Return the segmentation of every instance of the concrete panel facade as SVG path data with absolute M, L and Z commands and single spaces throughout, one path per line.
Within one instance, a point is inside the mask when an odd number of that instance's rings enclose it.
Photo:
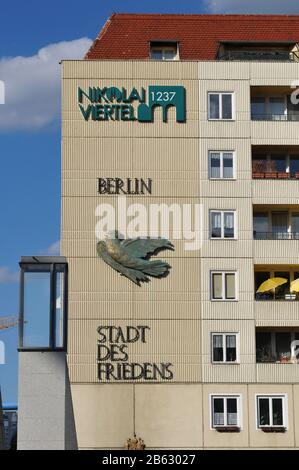
M 299 320 L 296 304 L 291 302 L 255 302 L 254 264 L 292 265 L 292 257 L 297 248 L 296 241 L 253 241 L 253 204 L 297 204 L 298 181 L 252 181 L 252 145 L 297 145 L 297 124 L 293 122 L 253 122 L 250 115 L 250 86 L 287 86 L 291 77 L 298 78 L 299 64 L 275 64 L 196 62 L 157 62 L 63 61 L 62 150 L 62 254 L 68 257 L 69 269 L 69 330 L 68 361 L 77 435 L 79 448 L 122 448 L 126 439 L 136 433 L 143 438 L 148 448 L 297 448 L 298 425 L 298 393 L 297 364 L 256 364 L 255 327 L 297 327 Z M 172 266 L 169 275 L 138 287 L 105 264 L 97 255 L 95 228 L 98 219 L 95 213 L 98 204 L 110 204 L 117 209 L 117 196 L 98 193 L 98 178 L 117 178 L 152 178 L 152 193 L 144 195 L 126 195 L 127 204 L 143 204 L 147 210 L 152 204 L 200 204 L 202 212 L 202 244 L 198 250 L 186 250 L 186 243 L 182 236 L 169 236 L 175 247 L 175 252 L 164 251 L 158 255 Z M 162 122 L 161 110 L 156 109 L 152 123 L 113 121 L 104 122 L 84 121 L 78 107 L 77 88 L 114 86 L 147 90 L 149 85 L 182 86 L 186 89 L 186 123 L 177 123 L 174 109 L 169 110 L 168 123 Z M 149 326 L 147 342 L 130 343 L 128 347 L 129 363 L 172 363 L 172 380 L 162 378 L 129 380 L 98 379 L 98 326 L 125 327 Z M 267 433 L 257 427 L 257 396 L 284 395 L 286 430 L 279 433 Z M 211 426 L 211 398 L 215 396 L 239 396 L 240 431 L 234 433 L 218 431 Z M 239 359 L 236 363 L 215 364 L 212 360 L 212 333 L 237 333 L 239 343 Z M 212 240 L 210 236 L 210 210 L 235 210 L 236 235 L 234 240 Z M 208 121 L 208 96 L 209 92 L 234 92 L 234 118 L 230 121 Z M 235 171 L 233 180 L 209 180 L 209 151 L 234 151 Z M 229 301 L 213 301 L 211 297 L 211 275 L 213 271 L 236 272 L 236 299 Z

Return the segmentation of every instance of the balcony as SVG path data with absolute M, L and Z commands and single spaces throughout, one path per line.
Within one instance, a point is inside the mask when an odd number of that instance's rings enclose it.
M 282 328 L 278 329 L 262 328 L 257 328 L 256 333 L 256 360 L 257 364 L 263 363 L 274 364 L 299 364 L 299 330 Z
M 299 266 L 295 265 L 291 267 L 290 266 L 276 265 L 268 265 L 260 266 L 256 265 L 254 274 L 255 280 L 255 300 L 259 302 L 261 301 L 268 302 L 295 302 L 299 300 L 299 293 L 294 291 L 293 290 L 291 285 L 293 281 L 299 279 Z M 285 280 L 283 284 L 278 286 L 274 289 L 267 291 L 257 293 L 258 289 L 266 281 L 273 278 L 281 278 Z
M 299 233 L 297 232 L 279 232 L 281 233 L 273 232 L 258 232 L 254 230 L 253 235 L 254 240 L 299 240 Z
M 298 57 L 296 53 L 285 51 L 256 51 L 244 50 L 240 51 L 234 50 L 228 50 L 223 53 L 219 58 L 219 60 L 224 61 L 257 61 L 262 62 L 266 61 L 275 62 L 298 62 Z
M 221 41 L 218 52 L 218 60 L 225 61 L 246 61 L 269 62 L 297 62 L 299 58 L 297 45 L 293 42 L 276 42 L 270 41 L 265 42 L 251 41 Z
M 289 207 L 278 204 L 274 206 L 264 205 L 253 205 L 253 236 L 254 240 L 279 240 L 283 241 L 288 240 L 299 240 L 299 205 L 294 205 Z
M 252 175 L 253 179 L 277 179 L 286 181 L 292 179 L 299 180 L 299 147 L 295 146 L 291 147 L 271 146 L 253 146 L 252 151 Z
M 251 120 L 256 121 L 299 122 L 299 105 L 293 100 L 292 95 L 293 90 L 288 86 L 274 86 L 264 87 L 255 86 L 251 88 Z
M 280 114 L 276 113 L 270 113 L 272 112 L 266 113 L 262 113 L 252 112 L 251 115 L 251 119 L 257 121 L 289 121 L 298 122 L 299 120 L 299 113 L 297 112 L 290 113 L 288 112 Z

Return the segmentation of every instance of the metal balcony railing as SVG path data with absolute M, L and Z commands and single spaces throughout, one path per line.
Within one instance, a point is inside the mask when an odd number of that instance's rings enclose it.
M 299 172 L 293 173 L 289 173 L 285 171 L 281 172 L 274 170 L 264 171 L 266 170 L 257 170 L 253 169 L 252 174 L 253 179 L 277 179 L 290 180 L 299 179 Z
M 257 364 L 263 363 L 278 364 L 276 363 L 285 364 L 298 364 L 299 362 L 298 358 L 290 356 L 292 355 L 290 354 L 283 354 L 285 355 L 277 354 L 273 355 L 270 353 L 266 353 L 266 354 L 261 351 L 257 350 L 259 351 L 256 351 L 256 360 Z
M 285 62 L 293 62 L 298 60 L 298 57 L 296 53 L 287 51 L 226 51 L 223 55 L 219 56 L 219 60 L 230 61 L 264 61 Z
M 284 291 L 286 292 L 280 293 L 276 292 L 275 294 L 271 292 L 261 293 L 256 293 L 255 296 L 255 300 L 258 301 L 298 301 L 299 299 L 299 294 L 297 293 L 293 293 L 289 291 Z
M 251 120 L 256 121 L 281 121 L 298 122 L 299 120 L 299 112 L 291 112 L 293 113 L 283 114 L 278 114 L 268 113 L 264 114 L 252 113 L 251 116 Z
M 253 238 L 256 240 L 299 240 L 299 232 L 263 232 L 253 231 Z

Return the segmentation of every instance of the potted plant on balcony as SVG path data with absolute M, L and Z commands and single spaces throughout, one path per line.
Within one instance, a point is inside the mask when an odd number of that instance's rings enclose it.
M 280 356 L 280 363 L 291 363 L 291 357 L 290 353 L 286 352 L 287 353 L 281 353 Z
M 254 160 L 252 166 L 252 175 L 254 179 L 260 179 L 264 178 L 265 170 L 265 166 L 263 161 L 261 160 Z

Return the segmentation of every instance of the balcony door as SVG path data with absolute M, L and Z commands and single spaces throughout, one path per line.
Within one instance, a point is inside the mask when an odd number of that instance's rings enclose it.
M 269 235 L 269 225 L 268 214 L 269 213 L 265 212 L 254 213 L 253 218 L 254 238 L 259 240 L 263 239 L 267 239 Z
M 283 96 L 281 96 L 276 97 L 269 97 L 268 110 L 270 117 L 271 120 L 283 120 L 285 119 L 286 111 L 286 98 Z
M 288 212 L 282 211 L 272 212 L 272 227 L 273 239 L 287 239 L 288 237 L 288 228 L 289 224 L 288 217 Z

